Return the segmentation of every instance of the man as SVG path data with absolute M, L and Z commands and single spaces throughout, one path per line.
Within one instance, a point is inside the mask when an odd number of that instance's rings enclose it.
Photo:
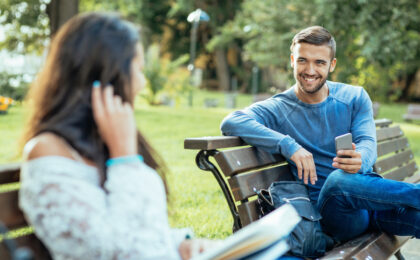
M 371 171 L 377 156 L 376 134 L 372 111 L 372 103 L 364 88 L 335 82 L 327 81 L 328 74 L 334 71 L 336 64 L 335 52 L 336 48 L 335 40 L 324 27 L 314 26 L 305 29 L 294 36 L 292 44 L 290 60 L 296 82 L 293 87 L 267 100 L 255 104 L 241 111 L 233 112 L 222 121 L 221 130 L 226 135 L 239 136 L 248 143 L 272 153 L 280 153 L 290 162 L 293 173 L 308 186 L 311 199 L 315 202 L 323 218 L 321 223 L 325 232 L 338 241 L 345 241 L 360 235 L 368 229 L 375 229 L 398 235 L 410 235 L 420 238 L 420 186 L 384 179 Z M 335 137 L 352 132 L 353 140 L 353 150 L 335 151 Z M 338 158 L 345 155 L 351 158 Z

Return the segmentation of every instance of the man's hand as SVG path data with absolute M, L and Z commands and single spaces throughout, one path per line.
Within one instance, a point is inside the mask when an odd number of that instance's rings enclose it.
M 308 179 L 310 179 L 311 184 L 314 185 L 317 180 L 317 177 L 315 165 L 312 154 L 303 148 L 301 148 L 295 152 L 291 157 L 291 159 L 296 165 L 297 166 L 298 174 L 299 179 L 302 179 L 302 174 L 303 176 L 303 180 L 305 184 L 308 184 Z
M 352 158 L 342 158 L 336 157 L 333 159 L 333 163 L 332 166 L 336 168 L 344 170 L 345 172 L 352 173 L 357 173 L 361 168 L 362 162 L 361 155 L 360 153 L 356 151 L 356 145 L 352 142 L 353 150 L 341 150 L 337 151 L 337 156 L 349 156 Z

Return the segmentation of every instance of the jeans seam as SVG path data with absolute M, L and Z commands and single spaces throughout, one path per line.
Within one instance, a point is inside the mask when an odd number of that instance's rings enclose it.
M 347 195 L 341 192 L 337 193 L 334 193 L 330 194 L 328 198 L 324 200 L 324 201 L 320 208 L 319 212 L 321 213 L 323 209 L 325 206 L 326 202 L 330 200 L 332 197 L 337 196 L 346 196 L 354 198 L 363 199 L 367 200 L 371 202 L 384 203 L 384 201 L 380 200 L 375 200 L 367 197 L 352 195 L 353 194 Z M 400 203 L 387 202 L 387 204 L 398 205 L 400 205 Z M 420 209 L 413 207 L 414 208 L 418 210 L 420 210 Z M 370 210 L 372 209 L 367 209 Z M 375 211 L 377 211 L 376 209 Z
M 375 221 L 377 225 L 377 226 L 381 232 L 386 232 L 378 225 L 378 221 L 379 222 L 394 223 L 406 225 L 416 230 L 419 230 L 416 226 L 409 223 L 402 222 L 398 221 L 393 221 L 381 220 L 375 219 Z

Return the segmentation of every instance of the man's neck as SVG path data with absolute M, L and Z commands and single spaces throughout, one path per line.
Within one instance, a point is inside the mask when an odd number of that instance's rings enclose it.
M 298 84 L 297 82 L 294 86 L 294 91 L 298 99 L 305 103 L 310 104 L 315 104 L 323 102 L 328 96 L 329 94 L 329 89 L 326 82 L 323 86 L 318 92 L 312 94 L 304 92 L 304 91 L 299 88 Z

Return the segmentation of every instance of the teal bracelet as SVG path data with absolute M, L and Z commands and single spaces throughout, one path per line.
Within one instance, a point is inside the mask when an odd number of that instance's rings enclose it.
M 130 156 L 125 156 L 113 158 L 108 159 L 106 162 L 106 166 L 109 167 L 114 165 L 131 163 L 142 162 L 144 161 L 143 157 L 140 155 L 128 155 Z

